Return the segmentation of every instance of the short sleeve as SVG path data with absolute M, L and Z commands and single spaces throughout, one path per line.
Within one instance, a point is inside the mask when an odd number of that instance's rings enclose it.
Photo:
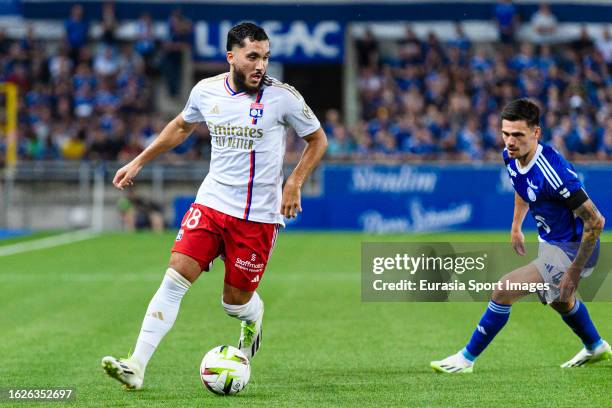
M 578 207 L 588 199 L 587 195 L 576 171 L 572 164 L 567 161 L 558 153 L 554 151 L 554 154 L 542 157 L 540 162 L 541 168 L 545 177 L 553 188 L 555 196 L 566 203 L 569 208 L 574 209 Z
M 196 85 L 191 91 L 189 98 L 185 107 L 182 112 L 182 116 L 185 121 L 189 123 L 193 123 L 204 122 L 205 119 L 200 110 L 198 106 L 198 102 L 200 94 L 199 87 Z
M 307 104 L 302 96 L 295 89 L 291 88 L 291 90 L 286 90 L 282 101 L 283 111 L 283 120 L 285 123 L 293 128 L 299 137 L 304 137 L 313 133 L 321 127 L 320 122 Z
M 565 189 L 568 193 L 573 193 L 583 188 L 583 186 L 574 167 L 562 157 L 560 155 L 550 163 L 550 167 L 552 167 L 552 171 L 553 177 L 560 179 L 560 186 L 556 190 L 563 195 Z

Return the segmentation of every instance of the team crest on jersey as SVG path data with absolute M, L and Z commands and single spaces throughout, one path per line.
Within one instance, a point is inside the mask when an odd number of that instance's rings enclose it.
M 533 202 L 535 202 L 537 198 L 536 194 L 535 193 L 531 187 L 528 187 L 527 190 L 527 194 L 529 199 Z
M 257 119 L 262 118 L 263 114 L 264 105 L 260 103 L 255 102 L 251 104 L 249 114 L 252 118 Z

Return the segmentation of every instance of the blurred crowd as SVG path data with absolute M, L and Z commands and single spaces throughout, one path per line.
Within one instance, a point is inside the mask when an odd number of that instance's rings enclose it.
M 498 160 L 503 144 L 500 135 L 499 113 L 506 103 L 518 97 L 533 98 L 542 108 L 543 140 L 573 159 L 588 159 L 612 160 L 612 36 L 608 27 L 603 27 L 599 41 L 592 40 L 586 26 L 582 26 L 580 36 L 565 42 L 556 32 L 556 20 L 547 5 L 542 5 L 531 21 L 533 41 L 518 43 L 514 37 L 518 22 L 511 1 L 500 1 L 493 13 L 498 25 L 500 42 L 492 44 L 473 44 L 465 34 L 461 25 L 456 24 L 454 40 L 443 42 L 433 33 L 421 40 L 409 26 L 404 37 L 386 52 L 369 30 L 356 43 L 359 67 L 359 90 L 361 119 L 355 126 L 344 126 L 337 111 L 328 112 L 325 123 L 327 133 L 331 136 L 329 152 L 330 157 L 353 159 L 368 158 L 411 160 L 451 159 L 470 160 Z
M 101 35 L 95 40 L 91 38 L 91 26 L 83 17 L 83 8 L 78 4 L 73 6 L 69 18 L 64 22 L 65 37 L 59 44 L 37 41 L 31 28 L 22 40 L 11 40 L 0 30 L 0 82 L 12 82 L 19 86 L 18 154 L 19 160 L 128 160 L 134 157 L 152 141 L 169 119 L 155 114 L 153 83 L 155 77 L 166 81 L 169 96 L 177 96 L 181 85 L 181 50 L 191 45 L 191 23 L 177 8 L 168 19 L 168 38 L 162 41 L 156 39 L 151 18 L 145 14 L 137 22 L 137 39 L 133 41 L 121 41 L 117 35 L 118 24 L 113 3 L 104 4 L 100 23 Z M 187 143 L 177 148 L 168 157 L 194 158 L 207 153 L 206 133 L 200 129 Z M 6 149 L 3 137 L 0 148 Z
M 457 23 L 454 39 L 444 42 L 432 33 L 420 39 L 409 26 L 403 38 L 385 49 L 369 30 L 356 43 L 361 119 L 355 124 L 347 127 L 337 110 L 328 111 L 322 121 L 330 141 L 328 158 L 339 160 L 430 160 L 434 159 L 498 160 L 502 147 L 499 132 L 499 113 L 504 104 L 517 97 L 529 97 L 539 102 L 542 108 L 543 139 L 574 159 L 612 159 L 612 35 L 607 27 L 594 41 L 585 25 L 579 38 L 564 42 L 556 36 L 556 18 L 545 4 L 532 16 L 533 40 L 528 42 L 516 42 L 515 31 L 520 24 L 511 1 L 501 0 L 493 13 L 499 32 L 499 43 L 474 45 Z M 120 41 L 116 34 L 118 25 L 113 4 L 104 5 L 100 23 L 101 35 L 93 40 L 81 6 L 74 5 L 65 25 L 64 41 L 51 48 L 35 39 L 31 29 L 22 40 L 10 40 L 0 31 L 0 80 L 18 84 L 20 90 L 18 154 L 21 160 L 129 160 L 145 148 L 170 119 L 155 113 L 153 85 L 154 79 L 163 79 L 169 96 L 177 96 L 181 88 L 181 53 L 191 45 L 192 22 L 177 9 L 167 18 L 168 37 L 162 41 L 156 39 L 151 18 L 145 14 L 137 22 L 137 38 L 133 41 Z M 170 160 L 209 158 L 209 136 L 205 126 L 200 126 L 193 136 L 165 157 Z M 290 154 L 298 155 L 303 145 L 291 136 L 287 145 Z

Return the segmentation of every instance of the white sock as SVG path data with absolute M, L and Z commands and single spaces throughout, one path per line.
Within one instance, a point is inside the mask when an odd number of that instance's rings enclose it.
M 230 316 L 235 317 L 240 320 L 248 322 L 252 322 L 256 320 L 260 317 L 263 309 L 263 303 L 257 292 L 254 292 L 250 300 L 246 304 L 242 305 L 233 305 L 225 303 L 222 298 L 221 302 L 226 312 Z
M 132 358 L 136 360 L 144 371 L 153 353 L 162 339 L 172 327 L 176 319 L 180 305 L 181 300 L 191 285 L 190 282 L 174 269 L 168 268 L 159 288 L 149 303 Z

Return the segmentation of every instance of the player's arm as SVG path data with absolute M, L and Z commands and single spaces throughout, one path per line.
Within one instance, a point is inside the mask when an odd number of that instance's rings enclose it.
M 512 225 L 511 230 L 511 244 L 513 248 L 518 254 L 522 256 L 526 253 L 524 245 L 524 235 L 522 231 L 522 225 L 529 209 L 529 205 L 515 192 L 514 209 L 514 213 Z
M 559 287 L 561 291 L 561 301 L 570 301 L 578 285 L 581 273 L 588 261 L 597 245 L 598 240 L 604 228 L 605 223 L 605 219 L 592 201 L 582 189 L 581 193 L 575 194 L 574 202 L 584 201 L 573 210 L 575 215 L 581 218 L 584 224 L 582 238 L 575 258 L 560 282 Z
M 293 218 L 297 216 L 297 213 L 302 211 L 301 206 L 301 188 L 306 179 L 319 163 L 324 155 L 328 145 L 327 138 L 322 128 L 302 138 L 308 143 L 307 144 L 297 165 L 291 174 L 287 179 L 284 187 L 281 206 L 281 214 L 287 218 Z
M 181 113 L 171 120 L 149 146 L 142 152 L 125 166 L 118 170 L 113 180 L 113 183 L 118 189 L 122 190 L 127 186 L 133 185 L 133 179 L 145 164 L 159 156 L 159 155 L 172 149 L 183 142 L 193 131 L 198 124 L 186 122 L 183 118 Z

